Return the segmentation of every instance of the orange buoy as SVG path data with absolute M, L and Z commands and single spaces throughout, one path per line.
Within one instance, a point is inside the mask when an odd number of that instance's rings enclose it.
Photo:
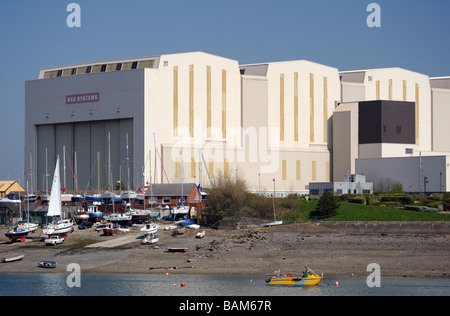
M 181 283 L 181 287 L 185 287 L 187 285 L 185 283 Z

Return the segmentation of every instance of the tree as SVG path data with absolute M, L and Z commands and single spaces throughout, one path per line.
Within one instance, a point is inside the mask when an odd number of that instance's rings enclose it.
M 214 211 L 237 212 L 240 211 L 243 206 L 245 200 L 247 196 L 248 191 L 246 181 L 238 177 L 233 178 L 229 177 L 225 177 L 220 172 L 215 178 L 215 182 L 214 187 L 210 190 L 209 195 L 207 199 L 207 204 L 213 212 Z
M 316 210 L 313 215 L 321 218 L 325 218 L 329 217 L 334 216 L 337 214 L 337 209 L 339 206 L 336 199 L 332 193 L 328 192 L 321 196 L 319 200 L 317 205 Z

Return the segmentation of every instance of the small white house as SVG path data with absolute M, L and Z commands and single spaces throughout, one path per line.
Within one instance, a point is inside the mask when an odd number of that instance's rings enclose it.
M 362 193 L 373 194 L 373 182 L 366 182 L 366 176 L 359 174 L 353 174 L 351 175 L 346 175 L 343 182 L 313 182 L 309 184 L 309 192 L 311 196 L 320 196 L 324 194 L 329 192 L 333 193 L 337 195 L 346 194 L 364 194 Z

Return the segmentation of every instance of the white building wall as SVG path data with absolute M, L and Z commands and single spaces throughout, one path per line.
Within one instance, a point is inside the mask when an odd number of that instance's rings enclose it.
M 416 102 L 416 144 L 413 146 L 414 152 L 425 151 L 432 151 L 431 142 L 431 93 L 429 76 L 400 68 L 385 68 L 383 69 L 375 69 L 340 72 L 342 83 L 343 94 L 347 101 L 391 100 Z M 360 90 L 355 90 L 353 86 L 362 84 L 365 88 L 364 95 L 366 99 L 359 99 L 363 94 Z M 387 157 L 391 156 L 392 151 L 388 150 L 382 154 L 386 153 Z

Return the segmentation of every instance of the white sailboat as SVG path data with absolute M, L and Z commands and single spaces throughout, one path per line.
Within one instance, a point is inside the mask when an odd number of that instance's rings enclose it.
M 47 216 L 52 216 L 52 223 L 48 224 L 43 230 L 43 233 L 49 236 L 55 235 L 59 235 L 64 237 L 72 230 L 74 222 L 71 219 L 67 220 L 62 220 L 61 217 L 62 214 L 61 209 L 61 185 L 60 181 L 59 160 L 59 156 L 58 156 L 56 164 L 52 187 L 51 192 L 50 200 L 48 208 Z

